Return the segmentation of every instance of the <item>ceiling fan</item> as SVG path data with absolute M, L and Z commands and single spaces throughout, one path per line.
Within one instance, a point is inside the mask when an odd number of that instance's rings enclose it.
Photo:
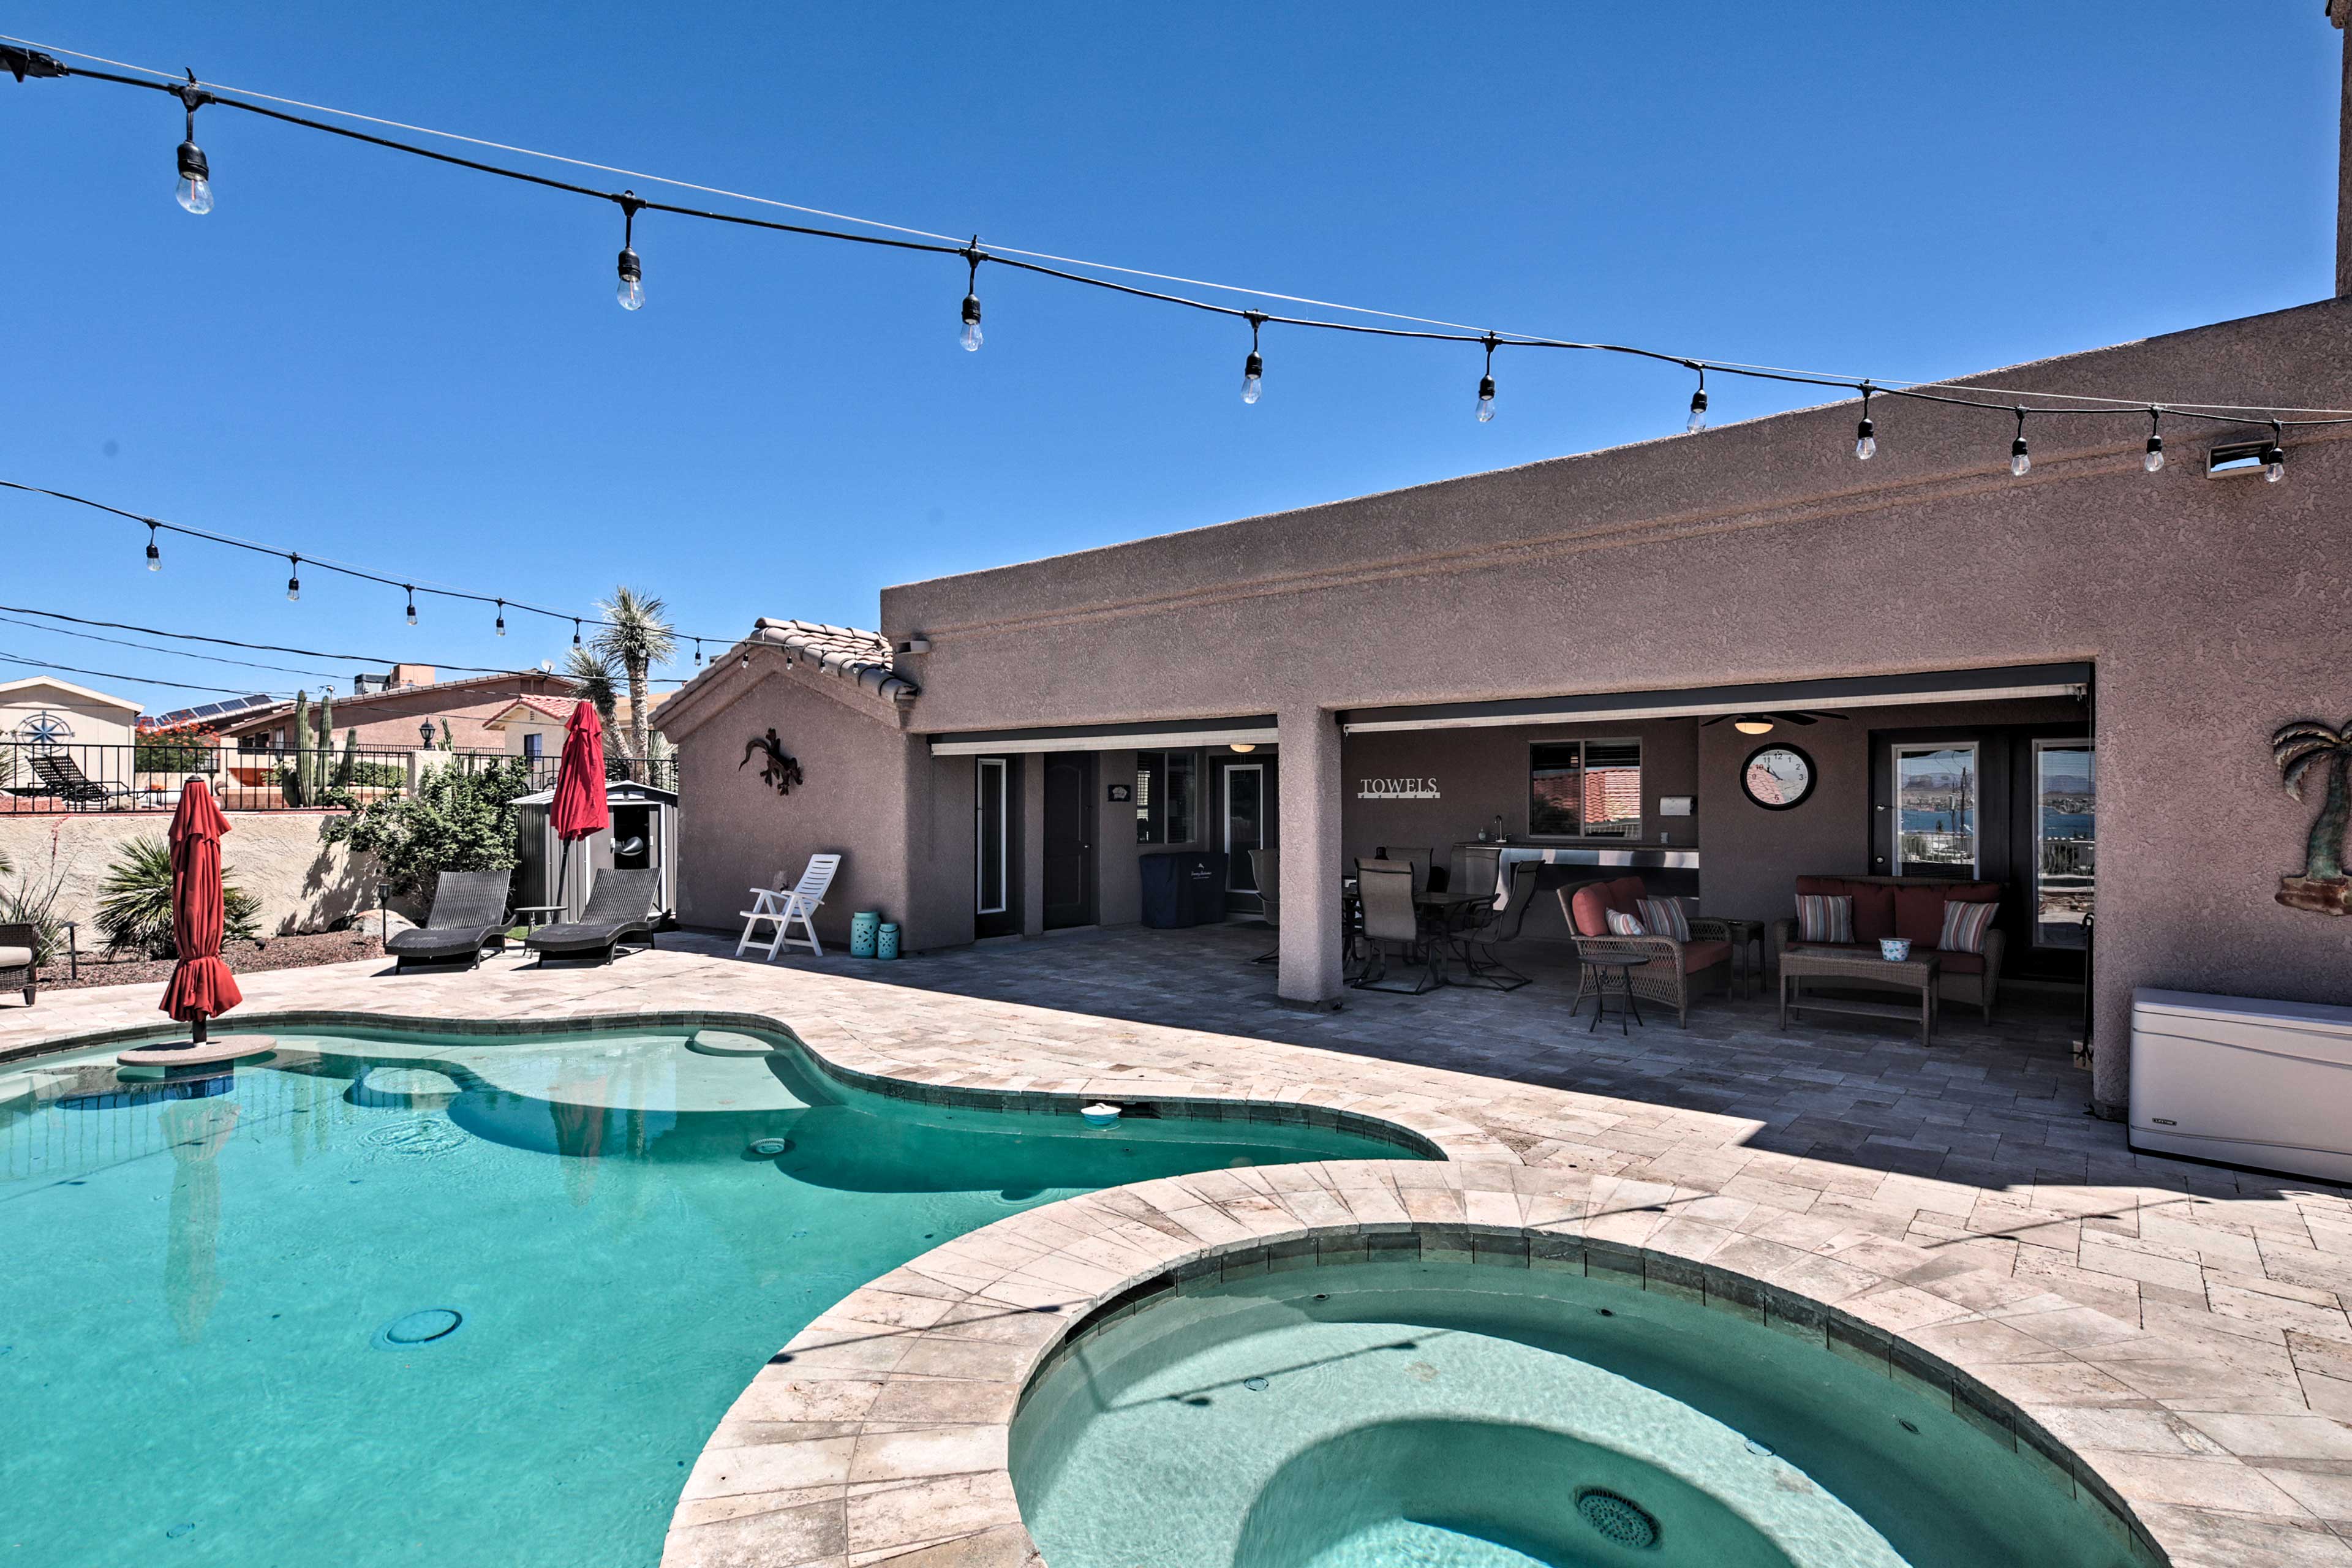
M 1795 710 L 1717 715 L 1703 721 L 1702 728 L 1729 720 L 1742 734 L 1759 735 L 1768 733 L 1780 722 L 1809 727 L 1823 717 L 1845 721 L 1846 715 L 1835 712 L 1813 713 Z

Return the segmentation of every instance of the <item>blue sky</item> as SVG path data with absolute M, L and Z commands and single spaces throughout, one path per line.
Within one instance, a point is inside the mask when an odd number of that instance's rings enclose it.
M 1470 322 L 1882 377 L 1948 375 L 2300 303 L 2332 292 L 2337 37 L 2308 3 L 1406 6 L 491 6 L 307 7 L 26 0 L 0 21 L 14 35 L 228 83 L 954 234 Z M 985 349 L 956 348 L 962 265 L 647 216 L 638 229 L 649 304 L 633 315 L 613 304 L 614 210 L 214 110 L 198 116 L 219 206 L 199 220 L 171 200 L 176 104 L 100 83 L 0 81 L 15 330 L 0 401 L 0 473 L 173 520 L 450 584 L 581 609 L 619 580 L 666 596 L 683 628 L 731 638 L 763 614 L 872 625 L 880 586 L 1660 435 L 1681 425 L 1685 374 L 1579 356 L 1503 356 L 1500 417 L 1475 423 L 1475 350 L 1268 331 L 1265 398 L 1240 403 L 1241 326 L 984 268 Z M 0 495 L 7 604 L 310 647 L 483 666 L 560 657 L 569 631 L 428 600 L 409 629 L 396 593 L 306 573 L 301 604 L 283 598 L 284 564 L 168 538 L 164 573 L 141 571 L 142 529 L 56 503 Z M 299 681 L 0 626 L 0 652 L 211 686 Z M 1789 388 L 1717 381 L 1718 422 L 1814 400 Z M 76 676 L 163 708 L 203 697 Z M 338 683 L 352 665 L 288 658 Z

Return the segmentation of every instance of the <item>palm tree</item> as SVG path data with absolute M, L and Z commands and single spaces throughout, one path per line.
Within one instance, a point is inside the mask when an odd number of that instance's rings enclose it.
M 614 729 L 617 690 L 613 662 L 599 647 L 572 647 L 568 655 L 564 675 L 578 686 L 578 697 L 590 702 L 609 735 Z
M 653 666 L 667 662 L 676 653 L 676 637 L 663 615 L 666 605 L 660 598 L 641 595 L 627 586 L 616 586 L 610 600 L 598 604 L 607 624 L 593 639 L 595 647 L 625 673 L 632 707 L 629 729 L 629 755 L 640 761 L 648 756 L 649 718 L 649 670 Z
M 2322 808 L 2309 833 L 2304 878 L 2308 881 L 2345 881 L 2344 864 L 2347 820 L 2352 817 L 2352 799 L 2347 799 L 2347 768 L 2352 768 L 2352 721 L 2336 730 L 2315 721 L 2299 721 L 2282 727 L 2273 736 L 2273 758 L 2289 795 L 2299 801 L 2309 772 L 2325 762 L 2328 766 L 2327 788 Z

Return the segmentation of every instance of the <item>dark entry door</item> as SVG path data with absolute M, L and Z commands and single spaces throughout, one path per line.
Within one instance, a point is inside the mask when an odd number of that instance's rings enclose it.
M 1048 752 L 1044 759 L 1043 921 L 1047 930 L 1095 924 L 1095 756 L 1087 752 Z

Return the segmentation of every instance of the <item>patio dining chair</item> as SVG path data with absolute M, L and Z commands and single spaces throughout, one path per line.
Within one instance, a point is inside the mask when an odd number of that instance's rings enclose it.
M 1415 893 L 1447 890 L 1448 884 L 1444 868 L 1433 867 L 1433 850 L 1429 847 L 1384 847 L 1377 849 L 1377 858 L 1381 860 L 1403 862 L 1410 865 L 1412 877 L 1412 891 Z
M 1269 926 L 1279 929 L 1279 851 L 1269 847 L 1249 850 L 1253 877 L 1261 900 L 1263 916 Z M 1279 956 L 1279 944 L 1276 948 L 1251 961 L 1256 964 L 1276 962 Z
M 1496 949 L 1520 937 L 1528 910 L 1538 896 L 1538 880 L 1544 867 L 1530 859 L 1511 863 L 1505 889 L 1472 926 L 1460 934 L 1458 942 L 1468 983 L 1501 991 L 1513 991 L 1532 983 L 1532 978 L 1515 970 L 1498 957 Z
M 838 852 L 812 855 L 797 884 L 786 887 L 787 873 L 780 873 L 771 888 L 751 888 L 755 908 L 740 913 L 746 922 L 735 953 L 740 957 L 750 946 L 762 952 L 766 962 L 772 962 L 782 945 L 805 945 L 814 956 L 823 957 L 822 948 L 813 924 L 813 916 L 824 900 L 843 858 Z M 765 943 L 753 940 L 762 923 L 773 927 Z M 790 923 L 798 921 L 805 935 L 795 939 L 788 934 Z
M 1361 973 L 1349 984 L 1354 988 L 1418 995 L 1440 984 L 1435 943 L 1423 941 L 1421 922 L 1413 900 L 1413 869 L 1408 862 L 1391 860 L 1359 860 L 1357 866 L 1362 916 L 1361 938 L 1366 954 Z M 1392 947 L 1401 965 L 1419 964 L 1423 972 L 1412 985 L 1386 984 Z

